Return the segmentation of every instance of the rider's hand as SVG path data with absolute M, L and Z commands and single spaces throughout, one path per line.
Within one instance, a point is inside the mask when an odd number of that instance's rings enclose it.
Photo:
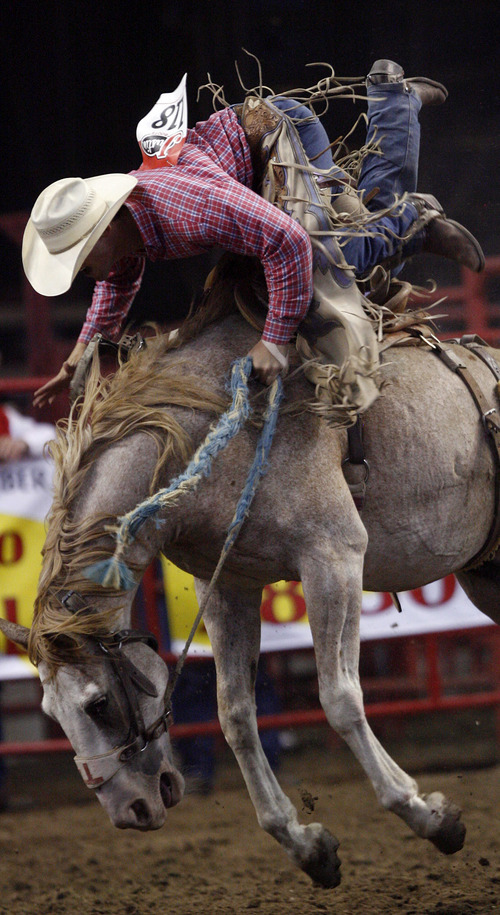
M 33 404 L 36 407 L 44 407 L 47 403 L 50 405 L 58 394 L 68 389 L 72 378 L 79 360 L 84 353 L 87 345 L 85 342 L 78 341 L 72 351 L 67 360 L 63 365 L 57 375 L 40 388 L 34 393 Z
M 70 366 L 65 362 L 58 374 L 35 392 L 33 400 L 33 405 L 40 408 L 47 404 L 51 404 L 57 395 L 65 390 L 69 389 L 70 382 L 74 372 L 74 366 Z
M 264 384 L 269 386 L 273 382 L 284 367 L 272 353 L 271 353 L 262 340 L 259 341 L 248 354 L 252 360 L 253 366 L 253 374 Z M 282 356 L 286 359 L 288 345 L 278 345 L 278 349 Z

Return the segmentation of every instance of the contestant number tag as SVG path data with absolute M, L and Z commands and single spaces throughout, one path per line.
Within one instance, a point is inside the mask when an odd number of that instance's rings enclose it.
M 187 134 L 187 113 L 186 80 L 186 73 L 176 90 L 171 93 L 163 93 L 148 114 L 142 118 L 137 127 L 136 134 L 142 156 L 144 168 L 154 168 L 170 166 L 176 164 Z

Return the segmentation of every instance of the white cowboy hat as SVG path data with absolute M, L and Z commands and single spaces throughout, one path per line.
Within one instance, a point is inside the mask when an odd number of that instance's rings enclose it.
M 109 174 L 86 179 L 78 178 L 65 178 L 53 183 L 42 192 L 35 203 L 23 237 L 22 256 L 25 273 L 34 289 L 45 296 L 55 296 L 67 291 L 88 255 L 136 184 L 136 178 L 126 174 Z

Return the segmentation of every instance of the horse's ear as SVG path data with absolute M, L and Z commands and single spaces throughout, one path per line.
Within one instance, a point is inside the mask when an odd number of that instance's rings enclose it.
M 16 623 L 10 622 L 0 617 L 0 629 L 9 640 L 14 643 L 27 650 L 30 629 Z

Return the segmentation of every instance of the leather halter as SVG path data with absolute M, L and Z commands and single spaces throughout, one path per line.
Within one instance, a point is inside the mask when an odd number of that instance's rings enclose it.
M 157 652 L 159 643 L 151 633 L 133 629 L 124 629 L 102 637 L 89 637 L 91 642 L 96 645 L 102 656 L 109 660 L 116 672 L 127 702 L 129 715 L 129 732 L 125 743 L 103 754 L 87 757 L 75 756 L 74 760 L 85 783 L 89 788 L 98 788 L 111 779 L 122 766 L 139 753 L 144 751 L 150 742 L 159 738 L 172 724 L 171 692 L 167 688 L 165 692 L 163 711 L 148 727 L 145 723 L 138 699 L 138 689 L 151 697 L 159 696 L 156 688 L 146 675 L 123 653 L 123 647 L 128 644 L 141 642 Z M 69 599 L 80 596 L 71 590 L 61 598 L 61 602 L 72 613 Z

